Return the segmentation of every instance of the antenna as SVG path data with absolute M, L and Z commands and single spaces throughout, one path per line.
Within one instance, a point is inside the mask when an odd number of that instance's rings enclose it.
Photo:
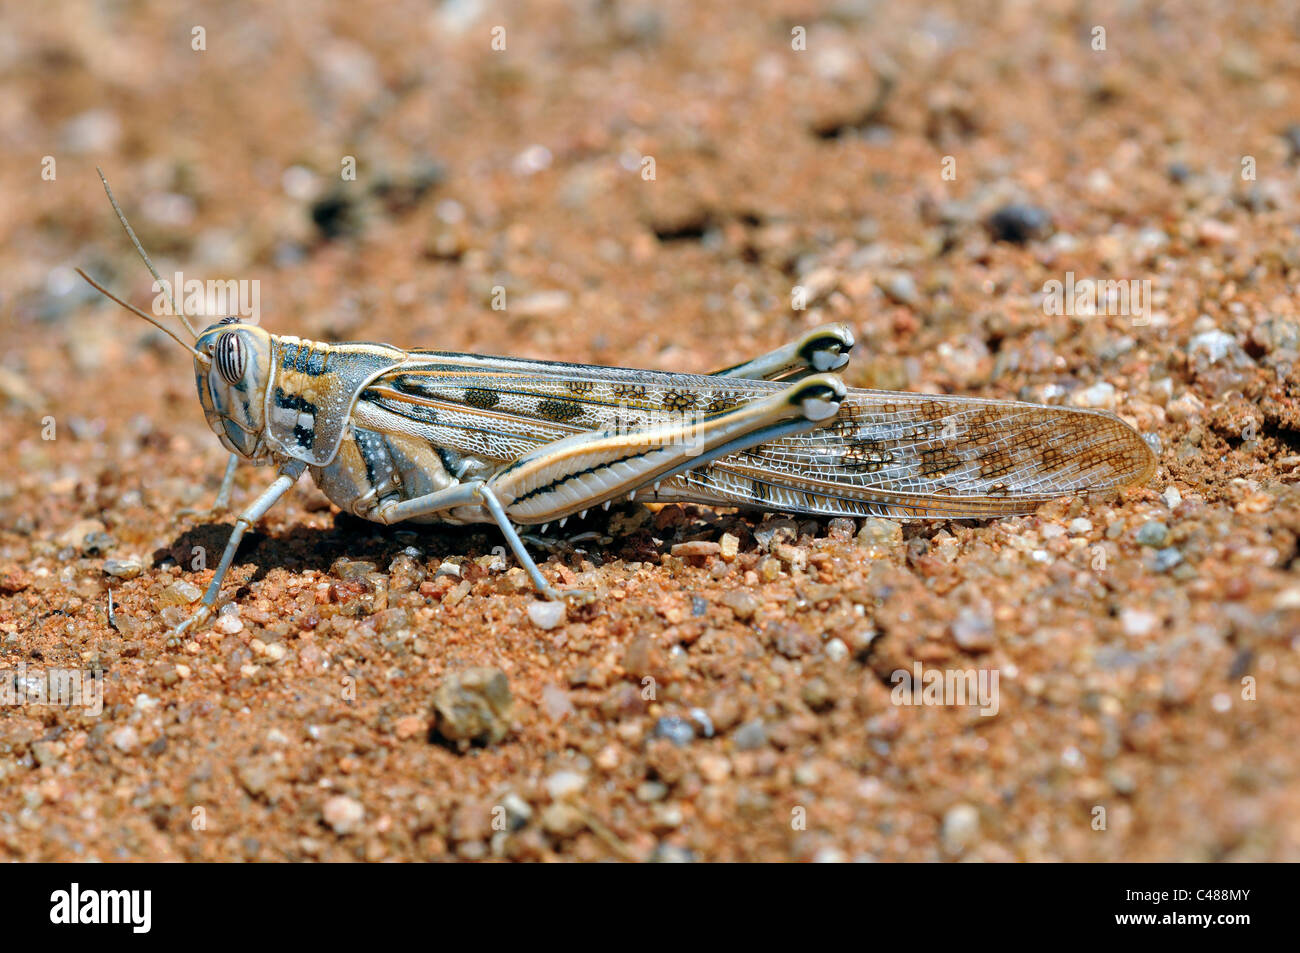
M 96 167 L 111 204 L 127 234 L 134 246 L 160 287 L 167 289 L 167 296 L 173 312 L 179 317 L 193 338 L 197 339 L 198 335 L 182 311 L 177 307 L 170 284 L 163 281 L 121 209 L 113 194 L 101 167 Z M 110 294 L 108 296 L 118 301 Z M 131 308 L 130 304 L 124 306 Z
M 115 296 L 91 278 L 81 268 L 76 268 L 77 273 L 94 288 L 109 299 L 147 321 L 167 334 L 192 353 L 196 359 L 206 363 L 210 363 L 210 357 L 201 353 L 190 344 L 181 339 L 178 335 L 151 316 L 134 306 Z

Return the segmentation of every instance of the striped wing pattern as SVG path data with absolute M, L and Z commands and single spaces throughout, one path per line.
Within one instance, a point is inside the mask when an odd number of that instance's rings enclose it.
M 644 500 L 675 500 L 825 515 L 972 518 L 1030 512 L 1044 500 L 1110 490 L 1146 480 L 1154 472 L 1155 456 L 1134 430 L 1112 414 L 1013 402 L 852 389 L 835 420 L 817 431 L 777 439 L 674 477 L 639 495 Z M 633 428 L 676 418 L 720 414 L 786 386 L 771 382 L 434 352 L 412 352 L 409 360 L 377 378 L 359 395 L 367 425 L 418 436 L 434 446 L 502 465 L 548 442 L 582 431 Z

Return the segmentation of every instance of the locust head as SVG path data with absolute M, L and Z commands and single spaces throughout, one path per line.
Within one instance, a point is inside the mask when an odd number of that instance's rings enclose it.
M 272 336 L 260 327 L 239 323 L 238 318 L 227 318 L 203 331 L 196 340 L 194 365 L 197 389 L 207 422 L 228 450 L 253 460 L 265 456 L 266 396 L 272 375 Z

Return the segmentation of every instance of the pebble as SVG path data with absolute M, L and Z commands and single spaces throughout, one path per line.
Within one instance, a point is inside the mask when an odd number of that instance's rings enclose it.
M 1157 571 L 1163 572 L 1174 568 L 1183 562 L 1184 557 L 1180 550 L 1172 547 L 1162 549 L 1157 552 L 1153 564 L 1153 568 Z
M 73 548 L 79 552 L 85 552 L 84 547 L 88 537 L 106 533 L 106 528 L 101 521 L 93 519 L 79 520 L 57 537 L 56 541 L 61 548 Z
M 893 549 L 902 545 L 902 526 L 893 520 L 872 517 L 865 520 L 857 535 L 857 539 L 860 544 L 876 548 Z
M 1140 545 L 1149 546 L 1161 546 L 1168 536 L 1168 528 L 1165 523 L 1153 520 L 1145 523 L 1140 527 L 1135 535 L 1135 539 Z
M 157 599 L 158 605 L 164 607 L 189 605 L 201 598 L 202 590 L 189 582 L 178 581 L 164 588 Z
M 1009 204 L 998 209 L 987 219 L 987 226 L 994 240 L 1019 244 L 1023 244 L 1033 239 L 1045 237 L 1051 230 L 1052 221 L 1049 213 L 1038 207 L 1020 204 Z
M 1113 410 L 1117 403 L 1115 386 L 1107 382 L 1098 382 L 1087 388 L 1075 393 L 1073 400 L 1075 406 L 1098 409 Z
M 585 775 L 571 770 L 563 770 L 550 775 L 544 783 L 549 796 L 554 801 L 559 801 L 574 797 L 585 789 L 587 785 L 587 779 Z
M 829 659 L 836 662 L 842 661 L 848 657 L 849 653 L 848 647 L 844 641 L 837 637 L 829 640 L 824 647 L 824 652 Z
M 507 676 L 498 668 L 476 667 L 446 676 L 434 693 L 435 730 L 447 740 L 465 743 L 475 741 L 486 743 L 497 743 L 506 737 L 510 730 L 510 717 L 513 701 Z
M 878 286 L 894 302 L 915 308 L 921 305 L 921 298 L 914 278 L 908 272 L 895 272 L 884 276 L 878 280 Z
M 1180 492 L 1176 487 L 1170 486 L 1160 495 L 1167 508 L 1172 510 L 1182 503 L 1182 496 Z
M 527 606 L 527 612 L 530 619 L 538 628 L 545 630 L 554 629 L 564 621 L 566 616 L 566 606 L 564 602 L 557 600 L 534 600 Z
M 653 863 L 695 863 L 695 855 L 687 848 L 665 843 L 660 843 L 655 848 L 648 862 Z
M 510 830 L 517 830 L 525 826 L 532 817 L 533 811 L 531 807 L 524 799 L 514 792 L 509 792 L 502 798 L 501 805 L 505 810 Z
M 550 719 L 557 722 L 572 714 L 575 710 L 568 693 L 558 686 L 552 683 L 548 683 L 542 687 L 541 695 L 543 708 Z
M 435 573 L 435 579 L 442 577 L 447 577 L 457 579 L 461 579 L 461 569 L 460 565 L 447 561 L 443 561 L 439 566 Z
M 1152 632 L 1159 623 L 1159 619 L 1153 614 L 1144 610 L 1129 608 L 1123 608 L 1120 613 L 1120 623 L 1125 634 L 1131 637 L 1142 637 Z
M 835 705 L 835 694 L 827 681 L 820 677 L 815 677 L 803 683 L 800 689 L 800 698 L 811 711 L 822 713 Z
M 635 795 L 638 801 L 645 803 L 651 803 L 663 800 L 668 795 L 668 787 L 663 783 L 659 781 L 648 780 L 640 783 L 636 790 Z
M 738 554 L 740 541 L 738 537 L 729 533 L 725 533 L 720 537 L 719 544 L 719 554 L 722 559 L 729 562 L 734 560 Z
M 1236 341 L 1235 337 L 1220 330 L 1214 330 L 1199 334 L 1192 338 L 1188 345 L 1188 358 L 1194 371 L 1203 373 L 1211 366 L 1223 363 L 1234 367 L 1243 368 L 1253 366 L 1254 362 Z
M 671 555 L 679 557 L 702 557 L 720 555 L 721 547 L 718 542 L 699 540 L 686 542 L 673 545 L 671 549 Z
M 141 573 L 143 567 L 137 559 L 111 559 L 104 562 L 103 570 L 106 575 L 124 579 L 130 579 L 138 577 Z
M 952 854 L 961 853 L 973 843 L 979 835 L 980 821 L 977 809 L 969 804 L 956 804 L 945 813 L 942 823 L 942 836 L 945 849 Z
M 542 827 L 546 832 L 558 837 L 568 837 L 578 833 L 586 826 L 586 821 L 579 809 L 570 804 L 562 802 L 557 802 L 551 804 L 542 811 L 539 820 Z
M 765 747 L 768 742 L 767 735 L 764 724 L 761 720 L 754 720 L 743 725 L 736 731 L 733 737 L 735 746 L 738 750 L 745 751 L 755 750 Z
M 988 600 L 975 600 L 972 604 L 961 608 L 951 626 L 951 633 L 958 646 L 967 651 L 987 651 L 993 647 L 994 624 L 992 608 Z
M 731 590 L 726 592 L 720 597 L 720 601 L 725 605 L 730 608 L 737 619 L 742 622 L 748 622 L 753 619 L 760 607 L 758 599 L 746 590 Z
M 357 799 L 342 795 L 337 795 L 328 799 L 323 805 L 322 814 L 325 821 L 333 830 L 336 834 L 345 835 L 352 833 L 359 829 L 364 818 L 364 807 Z
M 1071 536 L 1087 536 L 1093 529 L 1093 525 L 1090 520 L 1081 517 L 1071 520 L 1067 525 L 1067 530 Z
M 673 716 L 663 716 L 656 722 L 652 733 L 654 737 L 667 739 L 677 746 L 682 747 L 689 745 L 695 736 L 694 729 L 690 723 L 681 717 Z
M 226 615 L 221 615 L 213 625 L 213 629 L 225 635 L 233 635 L 238 633 L 243 630 L 244 626 L 243 621 L 236 615 L 228 614 Z
M 690 720 L 699 728 L 700 735 L 705 738 L 711 738 L 715 735 L 715 730 L 713 722 L 708 712 L 701 708 L 697 707 L 691 709 L 689 713 Z
M 139 738 L 137 730 L 130 726 L 124 726 L 113 731 L 109 737 L 112 744 L 121 751 L 125 753 L 131 753 L 139 747 Z

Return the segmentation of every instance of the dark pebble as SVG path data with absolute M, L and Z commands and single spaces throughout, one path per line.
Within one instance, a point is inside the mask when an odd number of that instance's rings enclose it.
M 1014 204 L 1001 207 L 991 215 L 986 224 L 994 240 L 1022 244 L 1036 238 L 1045 237 L 1051 230 L 1051 216 L 1045 210 L 1032 206 Z

